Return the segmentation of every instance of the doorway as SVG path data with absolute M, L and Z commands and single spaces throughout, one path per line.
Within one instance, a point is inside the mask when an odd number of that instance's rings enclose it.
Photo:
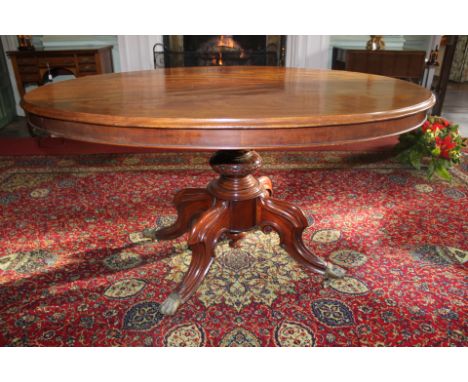
M 435 75 L 433 85 L 433 90 L 437 98 L 437 102 L 433 109 L 433 114 L 440 115 L 459 125 L 459 132 L 464 137 L 468 137 L 468 36 L 443 36 L 441 42 L 440 66 Z

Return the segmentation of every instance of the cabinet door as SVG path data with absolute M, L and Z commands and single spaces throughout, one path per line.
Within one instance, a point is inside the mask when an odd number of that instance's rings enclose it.
M 0 128 L 1 128 L 8 124 L 13 118 L 16 115 L 14 98 L 11 86 L 8 70 L 6 63 L 3 47 L 1 40 L 0 41 Z

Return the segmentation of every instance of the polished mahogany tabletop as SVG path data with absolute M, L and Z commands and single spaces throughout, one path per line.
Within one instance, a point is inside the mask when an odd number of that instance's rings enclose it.
M 28 115 L 30 123 L 60 136 L 93 142 L 150 147 L 190 149 L 222 149 L 265 148 L 282 149 L 359 141 L 394 135 L 415 128 L 425 121 L 425 113 L 434 103 L 435 99 L 431 92 L 415 84 L 391 78 L 354 72 L 274 67 L 226 67 L 177 68 L 90 76 L 40 87 L 26 94 L 22 104 Z

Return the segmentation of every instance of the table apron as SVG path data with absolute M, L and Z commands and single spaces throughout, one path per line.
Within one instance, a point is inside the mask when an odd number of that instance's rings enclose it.
M 372 140 L 397 135 L 419 127 L 426 120 L 426 111 L 390 120 L 344 125 L 291 128 L 191 128 L 184 129 L 125 127 L 98 125 L 45 118 L 29 113 L 28 121 L 32 126 L 46 130 L 53 135 L 82 141 L 123 146 L 132 146 L 162 149 L 199 150 L 252 149 L 267 149 L 280 150 L 342 144 Z

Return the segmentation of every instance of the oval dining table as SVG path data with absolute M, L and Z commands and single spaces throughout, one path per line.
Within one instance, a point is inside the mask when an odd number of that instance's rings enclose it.
M 202 283 L 214 258 L 216 243 L 226 237 L 234 247 L 247 231 L 259 229 L 269 232 L 273 230 L 279 234 L 281 246 L 304 268 L 328 277 L 342 277 L 343 273 L 312 252 L 303 242 L 302 234 L 308 225 L 305 215 L 297 205 L 273 197 L 272 181 L 266 176 L 257 177 L 253 175 L 261 166 L 261 157 L 255 150 L 291 150 L 364 141 L 397 135 L 419 127 L 425 121 L 427 112 L 435 102 L 434 94 L 419 85 L 392 78 L 353 72 L 274 67 L 222 67 L 176 68 L 90 76 L 40 87 L 27 93 L 22 102 L 29 124 L 57 136 L 83 141 L 117 145 L 197 151 L 204 150 L 214 151 L 209 163 L 219 177 L 210 182 L 206 188 L 185 188 L 175 194 L 174 203 L 178 213 L 175 223 L 168 227 L 145 230 L 144 235 L 156 240 L 170 240 L 189 232 L 188 245 L 192 252 L 189 268 L 178 286 L 160 306 L 161 313 L 169 315 L 175 313 L 180 304 L 188 300 Z

